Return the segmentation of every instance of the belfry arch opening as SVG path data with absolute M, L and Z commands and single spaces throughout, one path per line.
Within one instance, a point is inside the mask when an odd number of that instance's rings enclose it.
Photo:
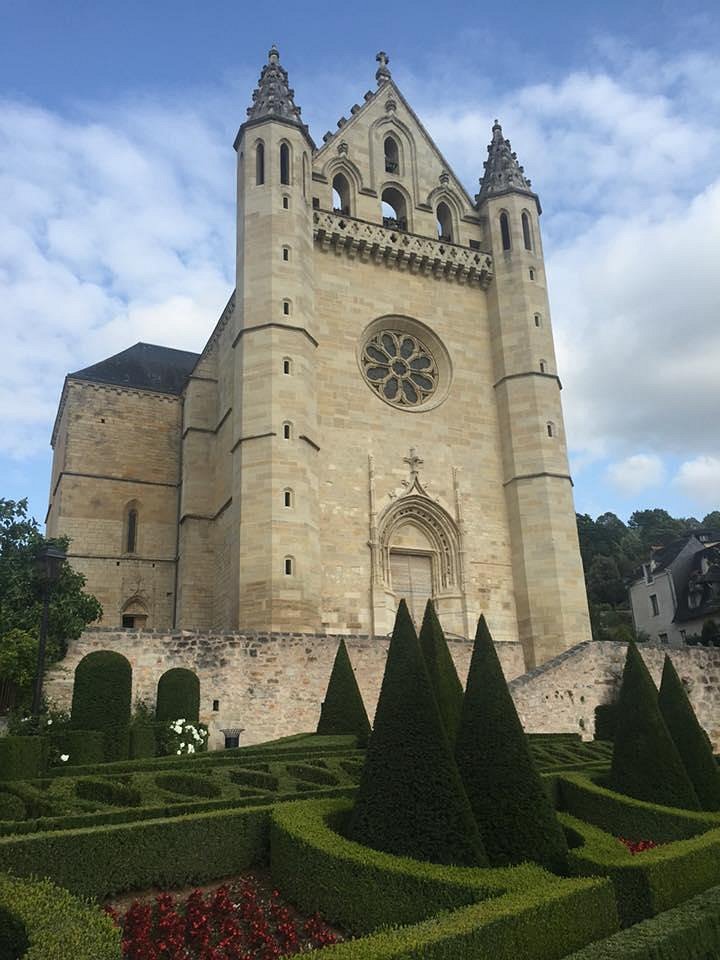
M 393 187 L 388 187 L 382 192 L 381 201 L 383 224 L 384 226 L 405 231 L 408 229 L 407 206 L 405 198 L 399 190 Z
M 437 224 L 438 238 L 443 241 L 449 242 L 453 242 L 452 214 L 447 202 L 442 201 L 438 204 L 436 213 L 437 219 Z
M 399 174 L 399 150 L 397 142 L 392 136 L 387 136 L 384 142 L 384 156 L 385 172 L 395 174 Z
M 332 186 L 332 202 L 334 212 L 341 213 L 347 215 L 351 215 L 350 186 L 345 174 L 337 173 L 333 179 Z

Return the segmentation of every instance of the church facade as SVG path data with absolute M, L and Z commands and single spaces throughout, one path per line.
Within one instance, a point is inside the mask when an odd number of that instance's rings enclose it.
M 539 225 L 540 203 L 496 120 L 478 196 L 470 197 L 391 78 L 386 54 L 378 54 L 377 86 L 315 146 L 273 47 L 237 137 L 237 286 L 201 354 L 141 343 L 66 378 L 54 430 L 48 535 L 71 537 L 70 557 L 104 607 L 103 625 L 161 630 L 242 631 L 385 635 L 391 628 L 398 600 L 405 596 L 417 621 L 432 597 L 447 633 L 468 638 L 483 611 L 498 641 L 521 641 L 528 669 L 589 638 L 588 612 L 577 536 Z

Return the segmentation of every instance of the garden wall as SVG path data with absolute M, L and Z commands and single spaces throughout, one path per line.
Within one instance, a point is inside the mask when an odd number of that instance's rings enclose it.
M 526 730 L 533 732 L 577 732 L 587 739 L 594 734 L 594 711 L 597 706 L 614 700 L 618 692 L 626 654 L 626 644 L 602 641 L 582 643 L 510 683 L 511 692 Z M 720 648 L 706 647 L 669 648 L 665 645 L 646 643 L 638 647 L 655 681 L 659 686 L 665 653 L 669 654 L 678 673 L 685 686 L 698 717 L 710 737 L 716 751 L 720 751 Z
M 45 694 L 59 706 L 70 708 L 74 670 L 83 656 L 95 650 L 108 649 L 125 655 L 133 667 L 133 701 L 141 698 L 154 705 L 159 677 L 171 667 L 188 667 L 200 677 L 200 720 L 209 724 L 211 749 L 223 745 L 222 727 L 238 725 L 245 728 L 240 743 L 253 744 L 286 735 L 315 729 L 337 648 L 338 636 L 294 633 L 252 633 L 219 635 L 179 632 L 174 634 L 94 628 L 70 643 L 66 658 L 49 672 Z M 381 683 L 389 641 L 389 637 L 344 636 L 369 716 L 373 715 Z M 506 641 L 497 645 L 508 681 L 525 670 L 521 644 Z M 449 641 L 463 683 L 469 666 L 472 643 L 462 640 Z M 219 710 L 213 711 L 213 700 L 219 700 Z

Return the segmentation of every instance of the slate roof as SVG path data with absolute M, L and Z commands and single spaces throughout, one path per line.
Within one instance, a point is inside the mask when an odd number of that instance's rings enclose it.
M 720 549 L 715 544 L 695 553 L 687 582 L 678 593 L 678 605 L 674 619 L 675 623 L 703 619 L 720 611 Z M 696 591 L 700 598 L 700 603 L 695 606 L 690 606 L 689 595 L 691 590 Z M 703 573 L 703 566 L 708 566 L 707 572 Z
M 177 395 L 181 393 L 200 356 L 198 353 L 140 342 L 133 346 L 93 365 L 69 374 L 69 378 L 136 388 Z

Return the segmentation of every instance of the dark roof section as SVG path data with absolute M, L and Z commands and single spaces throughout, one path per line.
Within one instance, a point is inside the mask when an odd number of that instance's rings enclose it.
M 100 362 L 68 375 L 70 378 L 179 395 L 183 390 L 191 373 L 199 358 L 199 354 L 167 347 L 139 342 L 133 346 Z
M 720 611 L 720 547 L 712 545 L 697 552 L 693 558 L 693 563 L 687 581 L 677 593 L 678 605 L 674 619 L 675 622 L 684 622 L 706 618 Z M 708 568 L 703 572 L 704 567 Z

